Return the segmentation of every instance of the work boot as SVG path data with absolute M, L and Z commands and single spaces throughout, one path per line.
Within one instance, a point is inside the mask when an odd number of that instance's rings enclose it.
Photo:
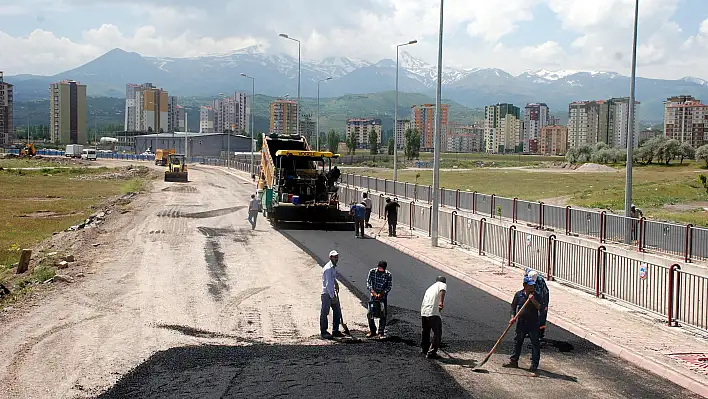
M 507 368 L 519 368 L 518 361 L 510 360 L 510 361 L 502 366 L 502 367 Z
M 529 369 L 529 371 L 533 373 L 536 377 L 537 376 L 539 375 L 539 371 L 537 366 L 531 366 Z
M 367 332 L 366 338 L 372 338 L 376 337 L 376 333 L 374 332 L 369 332 L 368 334 Z
M 332 334 L 326 331 L 321 333 L 321 337 L 324 339 L 332 339 Z
M 346 337 L 346 335 L 339 331 L 334 331 L 336 332 L 333 332 L 332 336 L 336 338 L 341 338 Z
M 435 352 L 429 352 L 426 356 L 427 359 L 440 359 L 440 355 L 439 355 Z

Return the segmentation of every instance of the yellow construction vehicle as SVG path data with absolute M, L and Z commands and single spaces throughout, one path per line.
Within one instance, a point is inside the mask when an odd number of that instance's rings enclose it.
M 169 182 L 188 182 L 188 175 L 185 155 L 179 154 L 169 154 L 167 158 L 167 169 L 165 172 L 165 176 L 164 181 Z
M 26 143 L 24 147 L 20 149 L 20 158 L 26 158 L 24 157 L 30 158 L 36 156 L 36 149 L 33 143 Z
M 156 150 L 155 159 L 155 165 L 164 166 L 167 164 L 167 159 L 170 154 L 174 154 L 176 153 L 175 149 L 158 149 Z

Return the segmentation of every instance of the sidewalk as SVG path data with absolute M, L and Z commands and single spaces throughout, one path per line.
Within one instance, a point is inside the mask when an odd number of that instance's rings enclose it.
M 552 293 L 548 318 L 549 322 L 597 345 L 617 356 L 699 394 L 708 397 L 708 370 L 668 356 L 672 354 L 701 354 L 708 357 L 708 339 L 684 329 L 666 326 L 664 322 L 651 315 L 615 303 L 554 282 L 547 282 Z M 501 274 L 502 260 L 481 256 L 461 249 L 441 240 L 437 248 L 432 248 L 427 234 L 421 235 L 399 224 L 396 238 L 389 237 L 383 220 L 372 215 L 372 228 L 367 230 L 367 234 L 373 236 L 383 227 L 377 239 L 382 242 L 432 266 L 508 302 L 519 289 L 524 270 L 506 266 Z

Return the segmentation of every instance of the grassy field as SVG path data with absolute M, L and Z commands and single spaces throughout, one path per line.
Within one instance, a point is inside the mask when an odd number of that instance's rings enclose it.
M 462 169 L 478 167 L 478 163 L 482 163 L 486 166 L 499 167 L 542 166 L 565 161 L 564 157 L 529 155 L 505 154 L 467 153 L 443 153 L 441 156 L 441 168 L 451 168 L 456 167 Z M 366 161 L 353 166 L 364 166 L 386 168 L 393 168 L 392 156 L 387 156 L 384 148 L 384 153 L 380 154 L 381 158 L 375 162 L 371 161 Z M 399 154 L 399 162 L 403 162 L 407 167 L 416 167 L 417 160 L 406 161 L 402 150 Z M 433 162 L 433 153 L 420 153 L 420 161 L 425 162 Z M 370 156 L 369 150 L 357 150 L 354 156 L 359 155 Z
M 527 200 L 567 203 L 571 205 L 617 211 L 624 209 L 624 193 L 625 175 L 623 169 L 615 173 L 587 173 L 568 171 L 544 172 L 497 168 L 480 168 L 467 171 L 441 171 L 441 187 L 474 191 L 511 198 L 516 197 Z M 708 201 L 708 195 L 697 177 L 702 173 L 708 175 L 708 170 L 693 162 L 685 162 L 684 165 L 659 166 L 655 165 L 635 167 L 633 177 L 633 190 L 634 202 L 641 207 L 645 215 L 654 219 L 708 226 L 708 212 L 695 210 L 685 211 L 668 209 L 665 205 L 688 204 L 697 204 Z M 414 182 L 419 172 L 418 184 L 426 185 L 432 184 L 432 171 L 421 171 L 399 170 L 399 180 Z M 351 169 L 354 173 L 391 179 L 391 171 L 378 169 Z
M 25 168 L 48 167 L 57 166 L 57 163 L 51 160 L 22 159 L 15 158 L 13 159 L 0 159 L 0 167 L 5 168 Z
M 90 206 L 95 205 L 114 195 L 129 191 L 134 191 L 142 187 L 143 181 L 139 179 L 127 180 L 72 180 L 80 175 L 104 173 L 110 170 L 104 168 L 89 169 L 85 168 L 60 169 L 56 168 L 44 168 L 36 171 L 16 171 L 8 170 L 0 171 L 0 210 L 0 267 L 8 268 L 18 260 L 20 249 L 31 247 L 58 231 L 62 231 L 83 220 L 92 212 Z M 26 167 L 37 167 L 35 163 Z

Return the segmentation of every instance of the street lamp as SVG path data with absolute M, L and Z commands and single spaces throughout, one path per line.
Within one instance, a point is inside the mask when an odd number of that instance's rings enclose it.
M 319 136 L 320 132 L 319 124 L 320 118 L 320 83 L 326 81 L 330 80 L 333 78 L 331 77 L 327 77 L 327 78 L 319 80 L 317 86 L 317 110 L 316 131 L 316 142 L 317 140 L 316 148 L 318 152 L 320 150 L 319 146 L 320 138 Z
M 440 0 L 440 14 L 438 52 L 438 57 L 436 91 L 436 109 L 434 119 L 434 153 L 433 176 L 433 194 L 432 203 L 431 236 L 431 242 L 432 246 L 438 246 L 439 195 L 438 194 L 440 183 L 439 181 L 441 133 L 441 89 L 442 67 L 443 45 L 443 29 L 444 11 L 443 13 L 444 0 Z
M 398 138 L 397 132 L 398 126 L 398 114 L 399 76 L 399 51 L 400 47 L 415 44 L 417 43 L 417 40 L 411 40 L 409 42 L 397 45 L 396 50 L 397 53 L 396 58 L 396 68 L 395 97 L 394 125 L 394 174 L 393 179 L 395 183 L 397 180 L 397 160 Z
M 244 73 L 241 73 L 240 75 L 247 78 L 252 80 L 252 94 L 250 102 L 249 112 L 251 120 L 250 126 L 251 146 L 251 175 L 255 175 L 254 154 L 254 107 L 255 101 L 254 103 L 255 97 L 255 78 L 251 77 Z
M 225 116 L 225 105 L 224 101 L 225 95 L 224 93 L 219 93 L 220 102 L 219 107 L 221 115 L 222 125 L 224 126 L 224 130 L 228 130 L 227 135 L 227 168 L 230 168 L 230 143 L 231 129 L 227 128 L 224 122 L 226 120 Z
M 279 36 L 286 39 L 294 41 L 298 43 L 298 78 L 297 99 L 297 103 L 296 124 L 297 134 L 300 134 L 299 124 L 300 116 L 299 118 L 300 110 L 300 98 L 301 76 L 301 41 L 290 37 L 286 34 L 281 33 Z
M 626 140 L 627 144 L 626 178 L 625 197 L 625 218 L 631 217 L 632 193 L 632 163 L 635 129 L 635 92 L 636 70 L 637 40 L 638 22 L 639 4 L 639 0 L 635 0 L 635 9 L 633 33 L 633 43 L 629 105 L 628 120 L 628 131 Z M 626 237 L 627 243 L 631 243 L 632 239 L 631 234 L 632 221 L 627 219 Z

